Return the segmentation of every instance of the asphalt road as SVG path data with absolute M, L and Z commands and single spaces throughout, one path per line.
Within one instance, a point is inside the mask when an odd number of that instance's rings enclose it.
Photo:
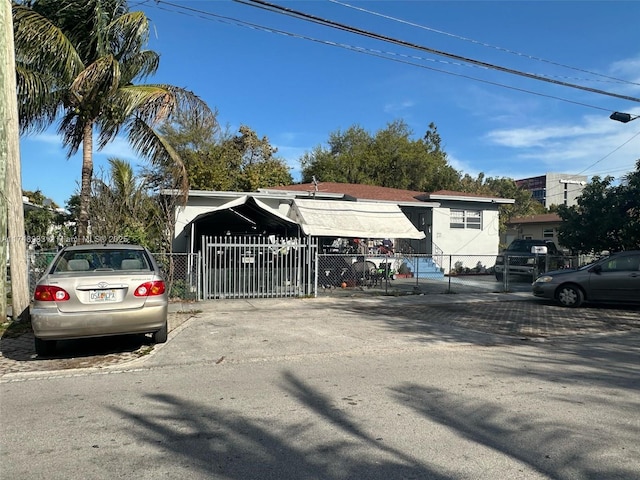
M 419 297 L 209 302 L 202 312 L 173 331 L 168 342 L 142 358 L 115 367 L 14 374 L 1 377 L 2 479 L 184 479 L 632 479 L 640 478 L 640 312 L 636 309 L 590 308 L 571 311 L 532 301 L 491 301 L 476 299 L 461 304 L 443 295 L 437 305 Z

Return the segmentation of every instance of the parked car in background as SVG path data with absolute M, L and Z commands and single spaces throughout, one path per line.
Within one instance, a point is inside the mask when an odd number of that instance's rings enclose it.
M 35 340 L 35 348 L 38 356 L 54 353 L 57 340 L 128 334 L 152 334 L 154 343 L 166 343 L 168 331 L 167 319 L 168 301 L 165 283 L 155 259 L 143 246 L 123 244 L 104 245 L 92 244 L 64 248 L 57 254 L 36 285 L 33 304 L 30 311 Z
M 503 251 L 497 256 L 494 271 L 497 280 L 502 281 L 507 268 L 509 275 L 527 277 L 533 280 L 537 274 L 548 271 L 563 268 L 566 262 L 564 256 L 552 240 L 544 239 L 516 239 Z M 533 253 L 534 247 L 546 247 L 546 253 Z
M 577 307 L 586 302 L 619 303 L 640 303 L 640 251 L 624 251 L 610 256 L 575 270 L 564 270 L 549 272 L 539 276 L 532 285 L 533 294 L 538 297 L 555 300 L 565 307 Z

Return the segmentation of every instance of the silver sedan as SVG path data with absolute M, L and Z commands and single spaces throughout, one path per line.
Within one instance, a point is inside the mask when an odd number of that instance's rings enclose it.
M 37 284 L 30 313 L 35 339 L 35 347 L 37 355 L 46 355 L 55 352 L 56 340 L 128 334 L 151 333 L 156 344 L 166 342 L 168 332 L 167 321 L 168 301 L 166 286 L 156 261 L 146 248 L 135 245 L 92 245 L 65 247 L 57 254 Z

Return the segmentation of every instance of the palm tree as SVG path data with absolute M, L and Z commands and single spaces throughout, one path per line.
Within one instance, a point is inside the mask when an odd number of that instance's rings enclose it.
M 25 0 L 13 5 L 18 100 L 21 130 L 25 133 L 41 131 L 59 119 L 58 131 L 70 157 L 82 147 L 82 163 L 78 236 L 81 241 L 88 235 L 89 209 L 93 171 L 93 132 L 98 133 L 97 146 L 101 149 L 122 131 L 126 132 L 134 150 L 154 163 L 177 165 L 183 176 L 182 187 L 185 191 L 188 187 L 186 172 L 178 155 L 153 128 L 178 112 L 186 112 L 204 120 L 214 116 L 206 104 L 191 92 L 174 86 L 154 84 L 138 85 L 133 83 L 156 73 L 159 63 L 158 53 L 143 49 L 148 40 L 149 21 L 143 12 L 129 12 L 126 0 Z
M 124 160 L 116 158 L 109 158 L 110 169 L 105 176 L 99 174 L 94 177 L 90 207 L 92 213 L 92 233 L 97 237 L 139 243 L 151 248 L 158 244 L 157 229 L 153 219 L 157 216 L 158 206 L 148 194 L 148 186 L 144 178 L 137 179 L 130 163 Z

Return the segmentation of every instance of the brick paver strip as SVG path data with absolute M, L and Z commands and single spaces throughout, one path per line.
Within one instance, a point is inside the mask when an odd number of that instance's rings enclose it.
M 513 301 L 433 304 L 423 303 L 398 306 L 389 304 L 355 302 L 342 304 L 341 308 L 360 313 L 369 318 L 382 318 L 394 328 L 400 331 L 420 330 L 431 325 L 451 325 L 481 332 L 528 338 L 548 338 L 575 335 L 621 331 L 640 328 L 640 308 L 585 307 L 577 309 L 569 309 L 533 300 L 529 301 Z M 121 364 L 140 357 L 153 347 L 149 340 L 142 340 L 138 337 L 122 337 L 116 341 L 105 339 L 96 339 L 96 344 L 86 340 L 81 348 L 76 346 L 72 350 L 74 357 L 64 356 L 64 351 L 57 358 L 37 359 L 33 347 L 33 335 L 29 333 L 15 338 L 0 338 L 0 375 L 17 372 L 46 371 L 91 367 L 97 368 Z M 174 314 L 169 315 L 170 331 L 194 315 Z

